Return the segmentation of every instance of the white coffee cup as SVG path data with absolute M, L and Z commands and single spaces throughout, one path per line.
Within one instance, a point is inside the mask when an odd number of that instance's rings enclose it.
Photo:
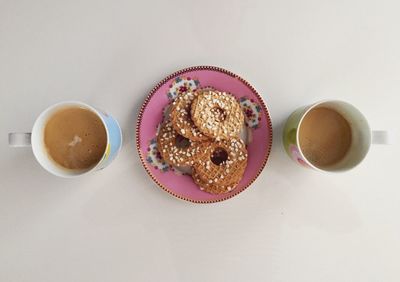
M 49 172 L 57 176 L 64 177 L 76 177 L 97 170 L 102 169 L 109 165 L 117 155 L 121 148 L 122 142 L 122 134 L 121 129 L 117 121 L 111 116 L 102 111 L 82 102 L 74 101 L 68 101 L 55 104 L 42 112 L 36 120 L 31 133 L 9 133 L 9 145 L 12 147 L 23 147 L 32 146 L 33 153 L 40 165 Z M 86 109 L 96 114 L 102 122 L 106 130 L 107 138 L 107 145 L 102 157 L 98 163 L 93 167 L 81 170 L 72 170 L 63 168 L 55 163 L 48 154 L 44 142 L 44 130 L 49 117 L 58 111 L 67 107 L 78 107 Z
M 295 162 L 305 167 L 314 169 L 320 171 L 337 172 L 346 171 L 353 168 L 363 161 L 369 151 L 372 144 L 388 144 L 392 143 L 393 133 L 383 130 L 376 131 L 371 129 L 365 116 L 355 107 L 347 102 L 336 100 L 328 100 L 319 102 L 299 108 L 291 114 L 286 123 L 283 132 L 283 141 L 286 152 Z M 351 130 L 351 144 L 349 149 L 343 159 L 327 167 L 319 167 L 312 163 L 304 154 L 299 141 L 299 134 L 301 130 L 301 125 L 304 119 L 310 111 L 319 107 L 331 109 L 337 112 L 349 123 Z

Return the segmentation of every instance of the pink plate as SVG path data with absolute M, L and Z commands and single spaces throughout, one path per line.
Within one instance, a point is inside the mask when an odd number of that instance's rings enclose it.
M 245 80 L 229 71 L 217 67 L 207 66 L 198 66 L 181 70 L 170 75 L 157 84 L 147 97 L 139 113 L 136 130 L 136 142 L 139 155 L 142 163 L 149 176 L 164 190 L 178 198 L 196 203 L 210 203 L 222 201 L 230 198 L 245 190 L 260 174 L 268 160 L 272 143 L 272 129 L 270 117 L 265 103 L 255 89 Z M 157 150 L 156 135 L 159 125 L 163 121 L 166 110 L 175 97 L 180 93 L 207 86 L 223 91 L 229 92 L 237 97 L 245 114 L 248 148 L 248 164 L 243 177 L 238 186 L 230 192 L 225 194 L 214 195 L 200 190 L 190 176 L 171 167 L 162 160 Z

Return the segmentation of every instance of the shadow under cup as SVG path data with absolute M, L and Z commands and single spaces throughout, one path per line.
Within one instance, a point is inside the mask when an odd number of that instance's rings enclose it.
M 334 172 L 345 171 L 355 167 L 364 159 L 368 152 L 371 144 L 371 131 L 367 121 L 363 114 L 356 108 L 350 104 L 342 101 L 327 101 L 325 102 L 321 102 L 314 105 L 309 108 L 302 117 L 300 121 L 296 137 L 300 153 L 302 156 L 312 167 L 320 170 Z M 350 145 L 347 150 L 344 156 L 338 161 L 328 165 L 319 165 L 307 158 L 301 145 L 300 140 L 301 129 L 302 123 L 309 113 L 313 110 L 322 108 L 329 109 L 341 115 L 348 123 L 350 127 L 351 137 Z M 335 139 L 331 142 L 335 143 Z
M 55 175 L 63 177 L 73 177 L 82 175 L 94 170 L 97 170 L 105 167 L 110 151 L 110 135 L 107 123 L 105 119 L 107 115 L 88 105 L 80 102 L 64 102 L 52 106 L 43 112 L 41 114 L 36 120 L 32 130 L 31 142 L 34 155 L 43 168 Z M 107 144 L 103 154 L 97 163 L 87 168 L 81 169 L 69 169 L 62 166 L 55 161 L 48 153 L 44 140 L 44 134 L 47 123 L 52 116 L 58 112 L 64 109 L 73 107 L 88 110 L 95 114 L 103 124 L 107 138 Z

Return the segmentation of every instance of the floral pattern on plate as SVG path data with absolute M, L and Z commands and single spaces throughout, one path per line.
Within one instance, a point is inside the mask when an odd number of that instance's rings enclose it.
M 160 170 L 161 172 L 165 172 L 171 170 L 171 166 L 164 161 L 159 152 L 157 148 L 157 140 L 158 139 L 154 138 L 150 140 L 148 149 L 147 150 L 147 154 L 146 161 L 156 169 Z
M 169 89 L 167 93 L 168 98 L 172 101 L 180 94 L 183 93 L 197 89 L 199 87 L 200 83 L 198 79 L 196 79 L 188 77 L 184 77 L 178 76 L 172 82 L 169 86 Z
M 257 129 L 261 120 L 261 106 L 256 103 L 255 103 L 253 99 L 250 99 L 246 97 L 242 97 L 238 100 L 241 106 L 244 113 L 246 126 L 250 128 Z

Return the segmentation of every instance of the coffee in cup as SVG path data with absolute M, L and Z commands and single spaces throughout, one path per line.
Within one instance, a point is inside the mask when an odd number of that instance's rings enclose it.
M 15 147 L 21 147 L 32 146 L 33 153 L 41 166 L 51 173 L 58 176 L 65 177 L 74 177 L 105 168 L 116 157 L 122 146 L 122 134 L 121 129 L 117 121 L 110 115 L 85 103 L 73 101 L 56 104 L 43 111 L 36 120 L 31 133 L 9 133 L 9 145 Z
M 345 157 L 351 146 L 351 142 L 352 136 L 350 124 L 340 113 L 332 109 L 324 107 L 318 107 L 309 111 L 304 117 L 299 129 L 299 145 L 306 159 L 310 161 L 314 165 L 318 167 L 324 167 L 331 166 L 337 163 Z
M 76 107 L 68 107 L 60 109 L 49 117 L 46 123 L 44 131 L 44 144 L 49 155 L 57 164 L 67 169 L 76 169 L 80 170 L 90 168 L 96 165 L 102 157 L 105 151 L 107 143 L 107 137 L 106 130 L 100 118 L 92 111 L 85 108 Z
M 293 112 L 286 122 L 283 132 L 283 141 L 285 149 L 289 156 L 295 161 L 303 166 L 321 171 L 335 172 L 348 170 L 359 164 L 367 154 L 372 143 L 377 144 L 388 144 L 388 131 L 371 131 L 367 121 L 363 114 L 356 108 L 352 105 L 346 102 L 333 100 L 334 101 L 324 101 L 300 108 Z

